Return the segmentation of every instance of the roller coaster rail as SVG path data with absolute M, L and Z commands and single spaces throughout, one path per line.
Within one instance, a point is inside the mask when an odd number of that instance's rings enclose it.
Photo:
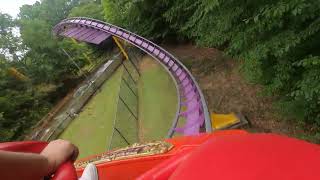
M 138 35 L 116 26 L 102 21 L 89 18 L 79 17 L 75 17 L 73 18 L 69 18 L 62 21 L 53 28 L 53 33 L 58 36 L 72 37 L 80 41 L 84 41 L 90 43 L 99 44 L 111 35 L 119 38 L 135 46 L 150 55 L 162 65 L 169 73 L 174 80 L 177 89 L 178 97 L 178 106 L 176 116 L 168 133 L 168 137 L 172 137 L 175 132 L 180 132 L 186 135 L 190 135 L 197 134 L 201 131 L 201 127 L 204 127 L 206 132 L 212 132 L 211 120 L 203 93 L 195 79 L 186 67 L 176 58 L 171 54 L 156 44 Z M 180 116 L 185 117 L 186 121 L 184 127 L 177 128 L 178 121 Z M 186 111 L 181 112 L 182 106 L 186 106 Z

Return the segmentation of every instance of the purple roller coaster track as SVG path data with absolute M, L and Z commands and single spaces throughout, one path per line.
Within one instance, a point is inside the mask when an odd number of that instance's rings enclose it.
M 166 68 L 175 82 L 178 94 L 178 98 L 179 104 L 177 112 L 171 128 L 168 133 L 168 137 L 172 137 L 175 132 L 182 133 L 185 135 L 192 135 L 200 133 L 202 131 L 211 132 L 212 130 L 211 121 L 205 99 L 201 90 L 195 79 L 184 65 L 176 58 L 171 54 L 156 44 L 144 38 L 117 26 L 97 20 L 88 18 L 78 17 L 63 20 L 53 28 L 53 33 L 58 36 L 69 37 L 92 44 L 99 44 L 112 35 L 124 40 L 145 52 L 151 56 Z M 186 121 L 183 127 L 177 127 L 178 121 L 180 116 L 185 117 Z M 184 111 L 180 110 L 182 109 L 187 109 Z

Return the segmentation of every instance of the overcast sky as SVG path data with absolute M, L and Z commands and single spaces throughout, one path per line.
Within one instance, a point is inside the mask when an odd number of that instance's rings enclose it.
M 0 0 L 0 12 L 9 14 L 14 17 L 16 17 L 19 12 L 19 7 L 20 7 L 25 4 L 33 4 L 38 0 Z

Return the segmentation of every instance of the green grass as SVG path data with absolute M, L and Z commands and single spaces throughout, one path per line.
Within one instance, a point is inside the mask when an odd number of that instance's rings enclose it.
M 101 153 L 106 151 L 110 144 L 112 149 L 127 146 L 127 144 L 117 131 L 113 131 L 113 124 L 131 144 L 140 141 L 159 140 L 165 138 L 171 126 L 176 111 L 177 97 L 176 90 L 173 81 L 163 67 L 158 64 L 151 58 L 144 58 L 143 63 L 148 64 L 141 71 L 141 76 L 138 82 L 138 88 L 135 88 L 135 83 L 128 75 L 122 66 L 103 84 L 101 88 L 90 100 L 85 106 L 79 116 L 75 118 L 60 136 L 60 138 L 69 140 L 78 146 L 80 150 L 80 158 L 95 154 Z M 134 113 L 138 112 L 139 122 L 134 118 L 123 103 L 118 98 L 118 94 L 122 97 L 126 103 Z M 135 70 L 126 63 L 127 68 L 131 71 Z M 122 78 L 126 80 L 127 84 L 121 81 Z M 133 89 L 133 93 L 128 87 L 128 84 Z M 133 75 L 135 80 L 139 78 L 135 75 Z M 135 94 L 139 97 L 138 103 Z
M 172 121 L 174 117 L 176 112 L 177 98 L 177 94 L 175 86 L 170 76 L 161 65 L 160 65 L 154 60 L 150 58 L 144 58 L 143 62 L 145 65 L 141 66 L 141 77 L 139 81 L 139 116 L 141 125 L 140 126 L 140 136 L 143 141 L 158 140 L 165 138 L 172 124 Z
M 118 101 L 118 105 L 117 109 L 115 126 L 130 144 L 134 143 L 139 142 L 138 135 L 138 120 L 135 119 L 134 116 L 137 116 L 137 98 L 134 93 L 135 93 L 136 89 L 133 81 L 126 75 L 128 75 L 124 70 L 123 79 L 124 79 L 121 84 L 120 95 L 120 97 L 125 101 L 126 105 L 120 100 Z M 111 144 L 111 149 L 122 147 L 124 147 L 128 145 L 121 135 L 116 131 L 115 130 Z M 128 85 L 132 88 L 133 92 L 129 89 Z M 127 105 L 130 109 L 130 112 L 128 108 L 127 110 Z M 135 114 L 133 116 L 131 112 Z M 127 84 L 125 82 L 126 80 Z
M 79 147 L 80 151 L 80 158 L 99 153 L 105 152 L 109 143 L 111 139 L 113 122 L 116 114 L 117 103 L 118 99 L 119 91 L 123 70 L 122 66 L 116 70 L 116 71 L 102 86 L 97 92 L 84 107 L 82 112 L 80 113 L 78 117 L 74 119 L 66 129 L 60 136 L 61 139 L 65 139 L 69 140 Z

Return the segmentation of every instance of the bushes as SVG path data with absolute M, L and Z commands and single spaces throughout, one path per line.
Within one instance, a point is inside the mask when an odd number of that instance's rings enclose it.
M 95 2 L 87 2 L 89 3 L 84 3 L 77 6 L 72 9 L 71 10 L 68 16 L 69 17 L 87 17 L 102 20 L 104 20 L 103 10 L 101 5 Z
M 103 19 L 102 9 L 101 5 L 96 2 L 81 0 L 43 0 L 32 5 L 25 5 L 20 8 L 18 19 L 14 19 L 6 14 L 0 14 L 0 130 L 0 142 L 5 141 L 11 141 L 23 138 L 22 136 L 29 131 L 31 127 L 37 123 L 61 97 L 65 96 L 69 90 L 73 88 L 77 81 L 83 77 L 83 73 L 90 65 L 98 63 L 99 59 L 93 58 L 93 47 L 82 43 L 77 43 L 69 39 L 60 40 L 52 36 L 52 27 L 61 20 L 67 16 L 80 15 Z M 60 49 L 65 49 L 77 64 L 77 68 Z M 17 36 L 15 32 L 18 27 L 21 36 Z M 78 67 L 84 69 L 79 71 Z
M 162 14 L 167 10 L 169 1 L 163 0 L 156 1 L 154 0 L 140 0 L 136 1 L 126 0 L 103 0 L 102 2 L 104 9 L 105 15 L 105 19 L 109 22 L 122 27 L 129 29 L 134 32 L 137 32 L 141 35 L 147 37 L 151 39 L 162 39 L 165 37 L 171 36 L 170 32 L 171 33 L 168 22 L 164 19 Z
M 253 83 L 259 83 L 264 85 L 266 94 L 278 97 L 281 110 L 287 114 L 305 122 L 320 125 L 320 65 L 319 61 L 320 51 L 320 0 L 228 0 L 224 1 L 214 0 L 178 0 L 174 1 L 162 0 L 140 0 L 135 2 L 122 0 L 123 1 L 104 0 L 104 6 L 113 5 L 114 9 L 125 7 L 120 15 L 117 11 L 108 14 L 108 17 L 120 17 L 116 23 L 153 39 L 165 38 L 169 35 L 175 35 L 179 38 L 187 38 L 201 46 L 220 48 L 233 57 L 244 60 L 242 70 L 246 78 Z

